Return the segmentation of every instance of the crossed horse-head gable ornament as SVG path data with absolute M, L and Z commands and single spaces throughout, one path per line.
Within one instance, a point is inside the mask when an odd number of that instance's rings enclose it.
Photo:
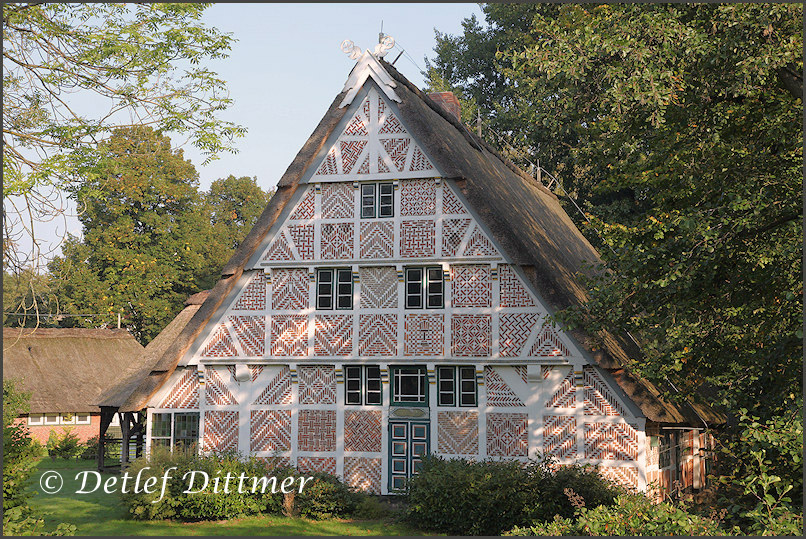
M 376 46 L 371 54 L 377 58 L 382 58 L 394 47 L 395 41 L 393 37 L 388 35 L 384 35 Z M 362 49 L 354 45 L 353 40 L 345 39 L 340 46 L 342 51 L 354 60 L 358 59 L 362 54 Z

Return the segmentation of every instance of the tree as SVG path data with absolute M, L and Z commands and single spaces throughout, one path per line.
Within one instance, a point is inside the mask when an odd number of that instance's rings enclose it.
M 487 124 L 522 152 L 552 171 L 587 211 L 590 225 L 569 211 L 598 246 L 609 270 L 588 284 L 591 298 L 587 308 L 563 313 L 566 322 L 583 325 L 593 331 L 605 327 L 628 331 L 639 341 L 645 354 L 629 367 L 657 383 L 670 382 L 692 399 L 708 387 L 728 410 L 745 406 L 769 417 L 801 393 L 802 351 L 802 76 L 802 6 L 794 4 L 490 4 L 484 6 L 488 26 L 466 20 L 462 37 L 438 35 L 433 81 L 450 84 L 478 102 Z
M 83 239 L 69 238 L 64 246 L 64 256 L 56 259 L 49 265 L 66 313 L 108 313 L 111 324 L 119 313 L 124 313 L 136 337 L 143 343 L 150 341 L 177 313 L 187 296 L 207 286 L 220 269 L 222 248 L 218 243 L 198 187 L 198 174 L 192 164 L 184 159 L 181 150 L 172 150 L 169 139 L 146 127 L 118 129 L 104 146 L 104 155 L 90 179 L 72 189 L 72 193 L 86 208 L 80 217 L 83 227 Z M 100 323 L 98 319 L 76 322 L 83 325 Z
M 208 4 L 178 3 L 141 3 L 127 4 L 89 3 L 69 4 L 33 2 L 3 4 L 3 121 L 4 233 L 3 252 L 6 268 L 16 270 L 31 266 L 38 271 L 41 254 L 36 229 L 38 220 L 52 219 L 63 213 L 63 188 L 91 175 L 107 140 L 116 129 L 140 124 L 185 135 L 211 159 L 222 151 L 234 151 L 233 141 L 246 130 L 218 117 L 232 103 L 222 79 L 205 65 L 209 60 L 226 57 L 234 38 L 202 24 L 200 19 Z M 30 253 L 23 245 L 31 243 Z
M 227 259 L 248 233 L 266 206 L 274 191 L 266 192 L 257 185 L 257 178 L 241 177 L 231 175 L 226 178 L 217 180 L 212 183 L 209 192 L 205 194 L 205 199 L 208 205 L 213 226 L 219 239 L 225 247 Z

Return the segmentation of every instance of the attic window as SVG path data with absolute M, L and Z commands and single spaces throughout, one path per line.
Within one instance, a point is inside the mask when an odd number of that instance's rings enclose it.
M 361 185 L 361 218 L 386 218 L 394 216 L 394 184 L 390 182 L 388 183 L 368 184 L 366 183 Z

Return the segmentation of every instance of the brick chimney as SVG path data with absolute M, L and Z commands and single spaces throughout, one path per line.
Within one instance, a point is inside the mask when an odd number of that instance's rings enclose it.
M 434 93 L 429 93 L 428 96 L 431 100 L 438 104 L 447 112 L 460 122 L 461 122 L 461 111 L 460 104 L 453 92 L 436 92 Z

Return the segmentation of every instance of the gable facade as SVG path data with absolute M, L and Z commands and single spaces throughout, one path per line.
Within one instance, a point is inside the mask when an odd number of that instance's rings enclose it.
M 393 493 L 406 477 L 416 474 L 422 456 L 430 451 L 445 457 L 527 459 L 547 454 L 560 464 L 578 462 L 596 465 L 608 477 L 640 489 L 646 488 L 650 447 L 645 418 L 607 374 L 590 361 L 579 345 L 550 319 L 550 312 L 519 266 L 507 256 L 452 179 L 444 177 L 422 143 L 413 136 L 388 93 L 370 78 L 354 96 L 342 121 L 302 177 L 289 203 L 246 265 L 235 287 L 182 357 L 176 370 L 148 402 L 148 443 L 152 446 L 197 441 L 203 451 L 230 450 L 296 465 L 302 472 L 321 470 L 340 475 L 353 486 L 381 494 Z

